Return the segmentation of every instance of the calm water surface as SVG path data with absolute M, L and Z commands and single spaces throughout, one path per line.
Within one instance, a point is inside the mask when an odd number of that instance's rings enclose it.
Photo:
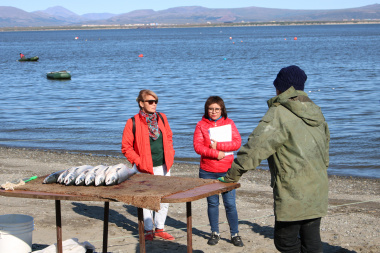
M 173 132 L 177 161 L 199 162 L 199 157 L 192 148 L 192 135 L 196 124 L 201 118 L 205 100 L 211 95 L 219 95 L 225 100 L 229 117 L 234 120 L 241 134 L 244 143 L 267 109 L 266 101 L 276 94 L 272 82 L 281 68 L 293 64 L 299 65 L 309 75 L 305 91 L 322 109 L 331 130 L 330 166 L 328 170 L 330 174 L 380 178 L 379 154 L 380 132 L 379 96 L 380 70 L 380 25 L 333 25 L 326 26 L 247 27 L 219 28 L 155 29 L 75 31 L 5 32 L 0 33 L 1 96 L 0 101 L 0 145 L 4 146 L 76 151 L 95 154 L 121 156 L 120 149 L 121 136 L 126 120 L 138 112 L 136 97 L 140 89 L 153 89 L 160 98 L 158 110 L 167 114 Z M 65 70 L 72 72 L 72 79 L 67 81 L 46 80 L 46 72 Z M 17 62 L 20 51 L 28 57 L 39 56 L 39 62 Z M 261 166 L 266 169 L 266 162 Z

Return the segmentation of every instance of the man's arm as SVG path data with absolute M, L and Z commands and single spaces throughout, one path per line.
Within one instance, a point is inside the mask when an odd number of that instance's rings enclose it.
M 275 107 L 269 109 L 265 116 L 261 120 L 259 124 L 251 134 L 248 139 L 248 141 L 239 151 L 230 169 L 224 179 L 225 182 L 235 182 L 239 181 L 240 177 L 249 170 L 255 169 L 260 164 L 262 160 L 266 159 L 275 153 L 278 148 L 281 147 L 288 138 L 288 132 L 286 131 L 285 124 L 281 124 L 279 117 L 275 117 L 278 112 Z

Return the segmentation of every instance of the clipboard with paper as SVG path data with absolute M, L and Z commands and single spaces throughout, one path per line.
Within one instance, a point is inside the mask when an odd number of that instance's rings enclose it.
M 232 131 L 231 124 L 227 124 L 229 125 L 218 126 L 220 127 L 209 128 L 208 132 L 209 130 L 210 139 L 212 139 L 218 142 L 223 142 L 232 141 Z M 233 155 L 233 152 L 225 152 L 225 155 Z

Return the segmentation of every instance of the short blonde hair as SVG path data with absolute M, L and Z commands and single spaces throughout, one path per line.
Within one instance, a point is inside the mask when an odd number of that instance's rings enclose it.
M 153 96 L 156 100 L 158 103 L 158 96 L 153 91 L 146 89 L 140 91 L 138 97 L 137 96 L 136 100 L 140 108 L 141 109 L 142 109 L 140 105 L 140 101 L 144 102 L 144 96 L 145 98 L 148 94 L 149 95 Z

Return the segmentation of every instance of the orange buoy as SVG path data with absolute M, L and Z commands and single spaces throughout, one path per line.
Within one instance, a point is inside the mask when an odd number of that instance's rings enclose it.
M 139 58 L 143 57 L 143 54 L 141 54 L 137 57 L 141 57 Z
M 294 40 L 297 40 L 297 37 L 294 37 Z
M 230 40 L 232 40 L 232 37 L 229 37 Z

